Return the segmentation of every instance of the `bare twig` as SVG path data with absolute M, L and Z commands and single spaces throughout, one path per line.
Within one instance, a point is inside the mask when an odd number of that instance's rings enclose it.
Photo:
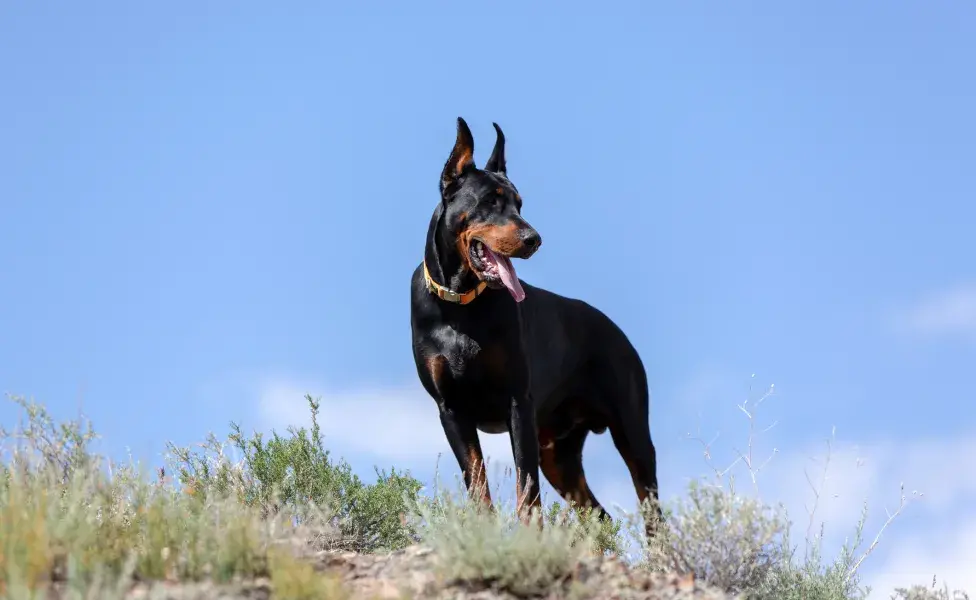
M 749 421 L 749 429 L 746 452 L 733 448 L 737 456 L 732 462 L 723 468 L 716 466 L 713 461 L 711 451 L 712 445 L 721 435 L 717 433 L 711 441 L 706 442 L 701 435 L 701 427 L 699 422 L 696 437 L 690 433 L 686 434 L 686 439 L 698 442 L 702 447 L 705 460 L 719 482 L 727 483 L 730 493 L 735 494 L 735 479 L 731 472 L 739 463 L 745 464 L 758 498 L 759 492 L 757 476 L 779 451 L 775 447 L 771 454 L 760 464 L 756 464 L 754 453 L 754 447 L 756 436 L 756 411 L 766 399 L 774 394 L 775 387 L 771 384 L 767 390 L 751 406 L 749 398 L 737 406 L 746 416 Z M 779 423 L 775 421 L 770 425 L 764 428 L 758 433 L 766 433 Z M 754 390 L 750 382 L 749 395 Z
M 832 453 L 831 440 L 835 437 L 836 428 L 832 428 L 831 438 L 826 440 L 827 452 L 825 459 L 819 488 L 813 484 L 806 469 L 804 469 L 804 474 L 807 482 L 814 494 L 814 499 L 813 508 L 809 509 L 804 506 L 808 513 L 809 518 L 806 536 L 806 544 L 805 548 L 807 556 L 809 556 L 811 537 L 811 532 L 821 496 L 825 488 L 828 470 Z M 821 533 L 821 540 L 824 535 Z
M 888 517 L 886 521 L 879 530 L 876 536 L 866 551 L 856 560 L 854 564 L 849 570 L 847 576 L 847 580 L 850 580 L 856 573 L 858 569 L 863 562 L 874 550 L 877 546 L 884 531 L 902 511 L 905 507 L 908 501 L 904 492 L 905 487 L 903 482 L 900 486 L 900 499 L 898 507 L 893 514 L 886 509 L 886 513 Z M 918 498 L 922 496 L 918 491 L 912 491 L 912 498 Z

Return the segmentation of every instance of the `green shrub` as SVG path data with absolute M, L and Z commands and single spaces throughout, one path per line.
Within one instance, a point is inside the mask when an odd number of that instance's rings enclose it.
M 417 534 L 407 523 L 408 504 L 419 495 L 422 484 L 408 474 L 391 469 L 389 473 L 376 469 L 377 482 L 365 484 L 344 460 L 334 461 L 324 446 L 318 422 L 319 403 L 310 396 L 306 396 L 311 411 L 312 429 L 289 427 L 289 438 L 275 433 L 266 442 L 260 432 L 247 439 L 237 424 L 231 423 L 232 432 L 228 437 L 229 444 L 243 456 L 239 462 L 233 463 L 224 456 L 224 444 L 211 434 L 199 452 L 169 444 L 181 485 L 205 493 L 235 494 L 247 506 L 259 506 L 264 512 L 275 512 L 285 506 L 293 508 L 309 505 L 327 508 L 332 515 L 339 535 L 321 542 L 365 552 L 399 549 L 417 541 Z

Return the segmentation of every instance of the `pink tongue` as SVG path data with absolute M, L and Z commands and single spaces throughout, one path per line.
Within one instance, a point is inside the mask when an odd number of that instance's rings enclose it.
M 492 256 L 495 260 L 502 282 L 516 302 L 521 302 L 525 297 L 524 291 L 516 274 L 513 266 L 511 260 L 507 257 L 496 254 L 486 247 L 485 248 Z

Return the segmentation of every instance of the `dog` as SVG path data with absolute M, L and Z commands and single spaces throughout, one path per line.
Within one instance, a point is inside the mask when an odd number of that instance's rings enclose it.
M 540 249 L 543 238 L 522 216 L 522 198 L 507 174 L 504 133 L 495 122 L 496 144 L 483 170 L 475 167 L 473 135 L 463 118 L 457 118 L 457 138 L 439 179 L 440 200 L 429 222 L 423 260 L 414 271 L 411 282 L 412 349 L 420 382 L 437 405 L 443 430 L 463 475 L 470 496 L 492 506 L 478 432 L 509 433 L 516 470 L 516 510 L 525 523 L 533 509 L 541 509 L 539 470 L 567 502 L 592 509 L 604 519 L 611 519 L 586 482 L 581 455 L 587 435 L 609 432 L 629 470 L 641 504 L 650 501 L 659 517 L 656 451 L 649 427 L 649 394 L 645 369 L 637 352 L 621 329 L 606 315 L 582 300 L 565 297 L 519 280 L 511 259 L 528 259 Z M 645 519 L 646 535 L 654 536 L 654 519 Z

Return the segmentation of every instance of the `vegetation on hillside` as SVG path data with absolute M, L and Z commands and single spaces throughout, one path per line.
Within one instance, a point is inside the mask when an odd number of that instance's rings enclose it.
M 502 589 L 524 596 L 540 594 L 567 578 L 584 555 L 595 552 L 618 553 L 636 569 L 687 573 L 742 598 L 789 600 L 841 600 L 865 597 L 858 571 L 878 540 L 862 549 L 863 519 L 853 527 L 854 537 L 832 560 L 822 557 L 819 535 L 796 546 L 789 539 L 789 518 L 781 508 L 770 507 L 709 481 L 691 483 L 687 496 L 665 507 L 663 532 L 650 546 L 643 537 L 642 516 L 653 514 L 648 507 L 609 526 L 586 511 L 554 503 L 545 510 L 543 528 L 522 526 L 504 502 L 493 513 L 466 501 L 462 490 L 435 485 L 431 492 L 408 473 L 376 470 L 376 481 L 364 482 L 345 461 L 331 456 L 319 431 L 317 400 L 307 397 L 312 416 L 311 429 L 290 428 L 286 435 L 246 436 L 236 424 L 224 440 L 212 435 L 196 449 L 171 446 L 168 466 L 150 473 L 135 464 L 113 464 L 92 450 L 96 434 L 87 420 L 55 422 L 41 404 L 15 397 L 23 417 L 16 427 L 0 428 L 0 594 L 13 599 L 32 598 L 54 585 L 73 598 L 122 598 L 132 581 L 227 581 L 261 577 L 271 580 L 278 598 L 347 598 L 350 592 L 334 577 L 317 571 L 301 560 L 300 547 L 353 550 L 362 553 L 385 552 L 420 543 L 434 550 L 443 580 Z M 949 590 L 918 586 L 897 592 L 896 598 L 907 600 L 949 600 Z M 230 447 L 240 459 L 228 458 Z

